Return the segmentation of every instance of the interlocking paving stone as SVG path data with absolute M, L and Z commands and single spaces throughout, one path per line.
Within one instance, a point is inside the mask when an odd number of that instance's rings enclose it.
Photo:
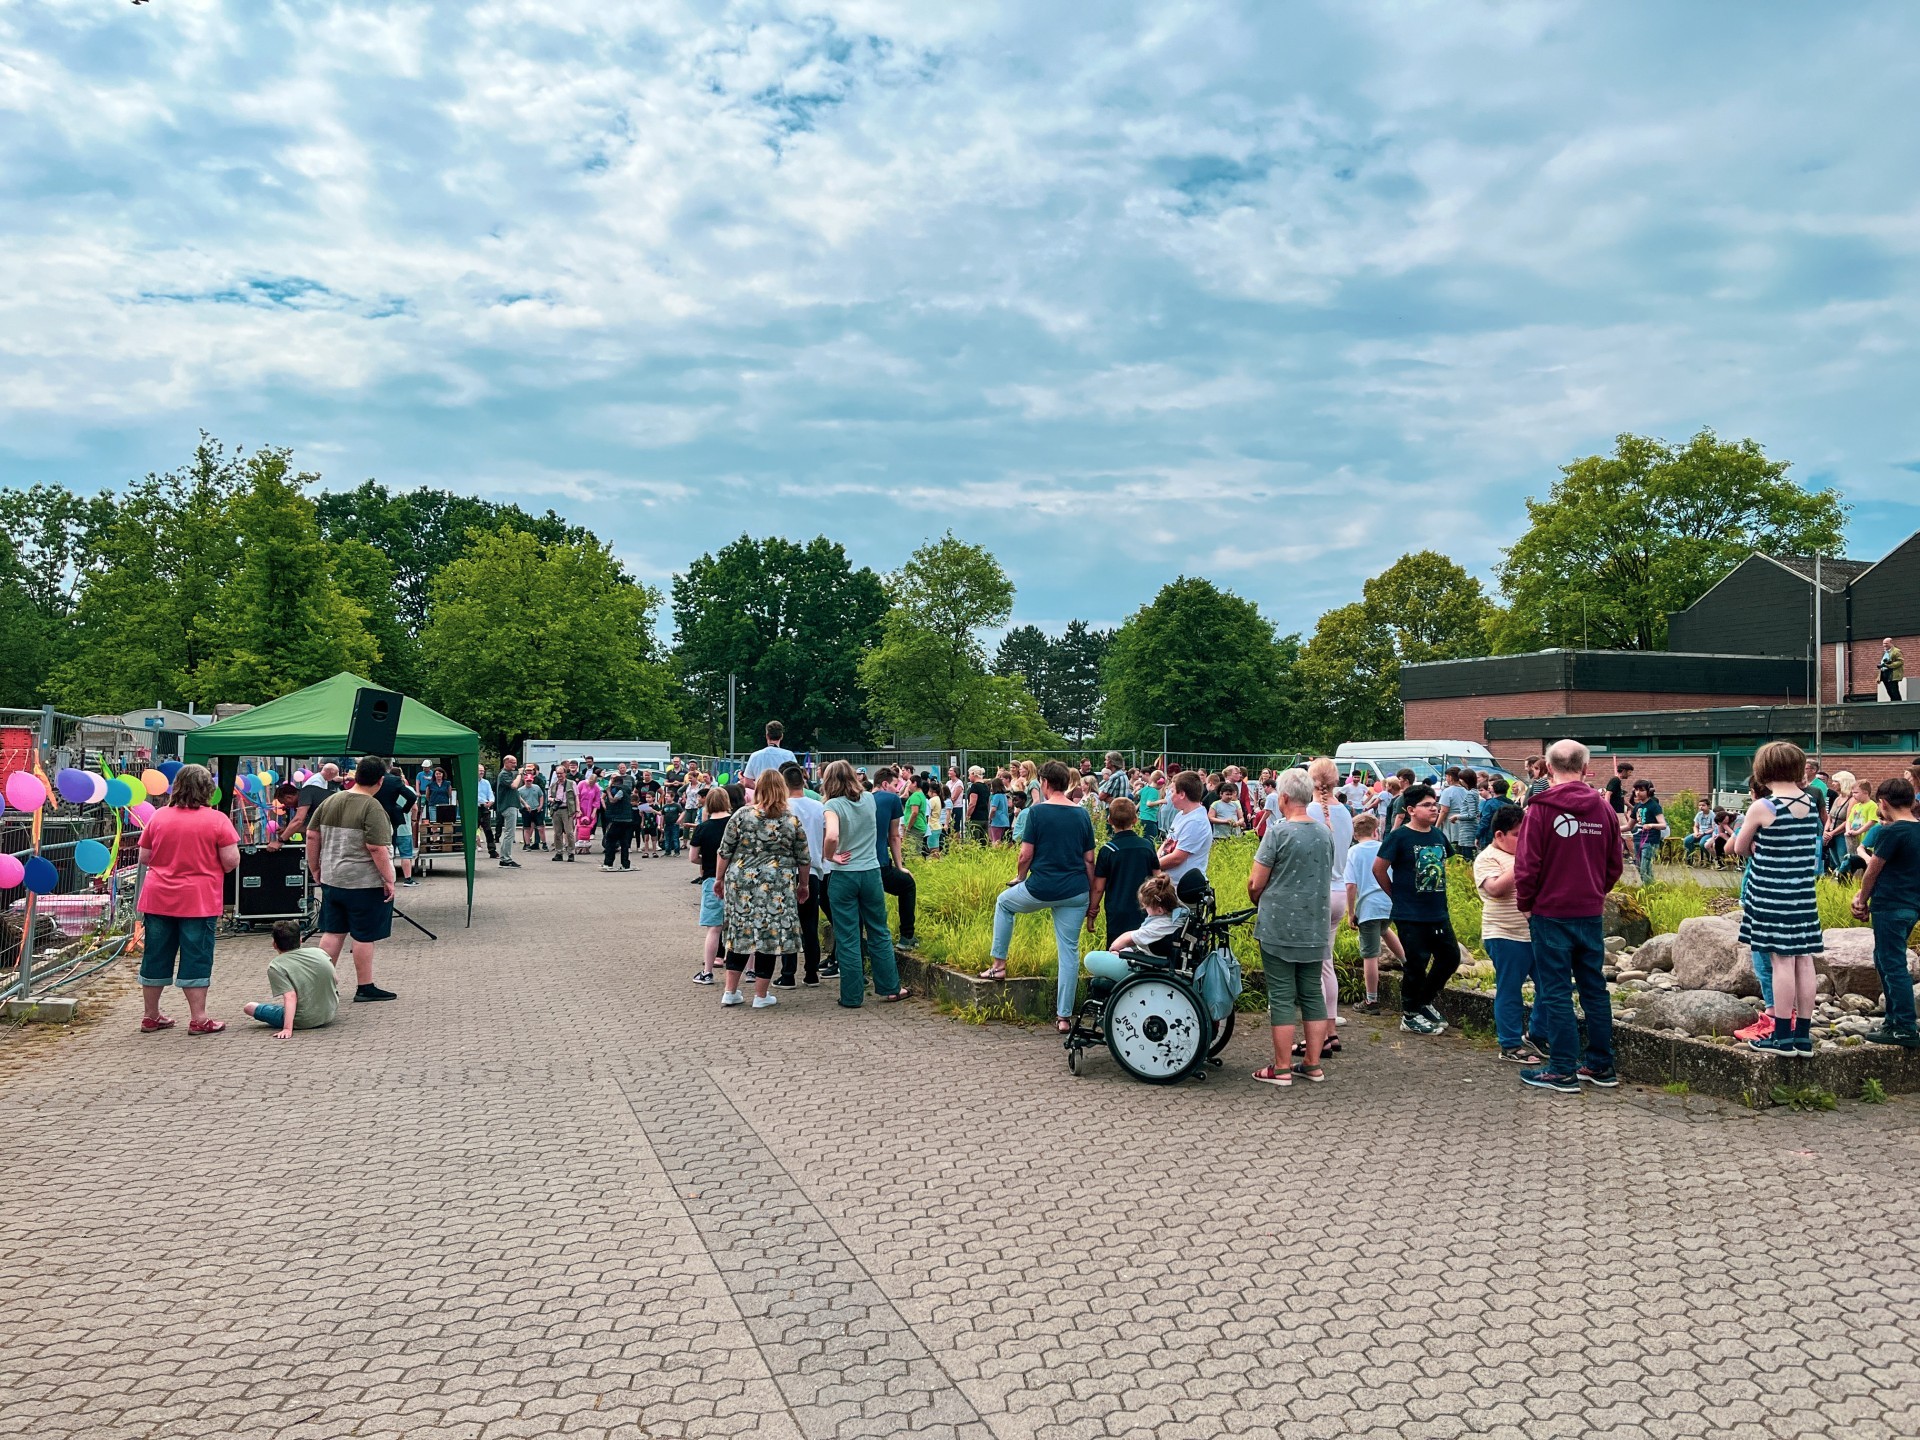
M 784 992 L 772 1011 L 725 1010 L 687 980 L 698 951 L 690 867 L 663 859 L 611 880 L 586 864 L 483 873 L 475 929 L 460 927 L 457 881 L 435 876 L 409 902 L 442 941 L 400 935 L 382 951 L 396 1005 L 344 1007 L 339 1025 L 276 1043 L 237 1012 L 264 984 L 264 942 L 222 939 L 212 1002 L 235 1028 L 222 1038 L 137 1035 L 133 995 L 58 1045 L 0 1044 L 0 1437 L 132 1437 L 879 1436 L 1497 1436 L 1527 1439 L 1920 1435 L 1920 1240 L 1907 1198 L 1920 1193 L 1920 1104 L 1755 1116 L 1719 1104 L 1626 1090 L 1564 1098 L 1521 1093 L 1511 1069 L 1455 1035 L 1428 1042 L 1357 1022 L 1325 1085 L 1275 1093 L 1246 1081 L 1262 1042 L 1250 1025 L 1211 1080 L 1166 1089 L 1130 1083 L 1100 1054 L 1074 1079 L 1050 1033 L 954 1023 L 920 1004 L 839 1010 L 831 988 Z

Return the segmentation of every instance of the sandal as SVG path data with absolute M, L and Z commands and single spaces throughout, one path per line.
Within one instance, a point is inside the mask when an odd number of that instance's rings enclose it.
M 1279 1070 L 1270 1065 L 1252 1072 L 1252 1078 L 1260 1083 L 1283 1087 L 1289 1086 L 1292 1082 L 1293 1076 L 1291 1072 Z
M 142 1018 L 139 1029 L 144 1033 L 153 1033 L 173 1028 L 178 1023 L 173 1019 L 162 1015 L 155 1018 Z
M 1056 1029 L 1057 1033 L 1065 1035 L 1071 1032 L 1073 1028 L 1073 1021 L 1063 1018 L 1056 1018 Z
M 1309 1066 L 1303 1063 L 1296 1063 L 1291 1068 L 1291 1073 L 1302 1080 L 1317 1083 L 1325 1080 L 1325 1072 L 1319 1065 Z
M 903 987 L 898 991 L 892 994 L 876 997 L 884 1003 L 896 1003 L 910 997 L 912 993 L 911 988 Z
M 1004 980 L 1008 978 L 1004 963 L 993 965 L 979 973 L 977 978 L 983 980 Z
M 1337 1036 L 1331 1036 L 1322 1044 L 1321 1051 L 1323 1057 L 1340 1053 L 1342 1046 Z M 1292 1053 L 1296 1058 L 1306 1056 L 1306 1041 L 1299 1040 L 1294 1043 Z
M 225 1021 L 209 1018 L 190 1023 L 188 1032 L 192 1035 L 207 1035 L 221 1033 L 227 1028 Z

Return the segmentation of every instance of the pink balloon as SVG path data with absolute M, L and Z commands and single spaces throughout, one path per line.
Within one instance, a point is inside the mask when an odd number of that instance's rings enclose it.
M 9 889 L 19 886 L 24 878 L 24 866 L 16 856 L 9 854 L 0 854 L 0 889 Z
M 45 803 L 47 796 L 46 787 L 38 777 L 26 771 L 18 771 L 7 777 L 5 788 L 5 795 L 8 804 L 15 809 L 27 812 L 37 812 Z
M 129 814 L 137 822 L 143 826 L 149 822 L 155 813 L 155 808 L 150 802 L 142 801 L 130 807 Z
M 105 776 L 94 774 L 88 774 L 91 785 L 90 803 L 97 803 L 103 800 L 105 796 L 107 782 Z

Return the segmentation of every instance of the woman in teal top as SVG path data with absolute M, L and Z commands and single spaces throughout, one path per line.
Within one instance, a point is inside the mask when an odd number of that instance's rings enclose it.
M 850 762 L 835 760 L 826 767 L 821 781 L 825 803 L 823 852 L 828 873 L 826 897 L 834 932 L 835 954 L 840 976 L 840 1005 L 858 1009 L 864 1001 L 868 962 L 872 966 L 875 991 L 883 1001 L 897 1001 L 911 993 L 901 985 L 888 921 L 877 847 L 878 820 L 873 796 L 865 791 Z
M 1142 836 L 1150 840 L 1158 840 L 1160 832 L 1160 811 L 1162 792 L 1159 786 L 1162 776 L 1157 772 L 1142 784 L 1137 798 Z

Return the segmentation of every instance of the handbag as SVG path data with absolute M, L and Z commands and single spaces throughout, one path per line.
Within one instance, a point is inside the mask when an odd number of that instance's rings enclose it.
M 1212 1019 L 1218 1023 L 1232 1013 L 1244 987 L 1242 967 L 1230 948 L 1223 944 L 1208 954 L 1196 968 L 1195 977 Z

